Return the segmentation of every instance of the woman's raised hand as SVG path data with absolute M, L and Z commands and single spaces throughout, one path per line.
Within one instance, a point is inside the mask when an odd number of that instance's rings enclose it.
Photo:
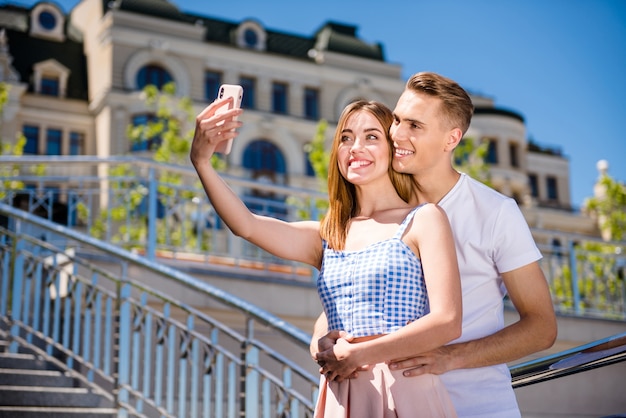
M 232 98 L 217 99 L 200 112 L 196 117 L 196 122 L 194 136 L 191 147 L 190 156 L 192 163 L 195 165 L 209 160 L 215 151 L 218 144 L 224 141 L 237 137 L 238 133 L 237 129 L 243 124 L 239 121 L 234 119 L 244 111 L 238 108 L 226 110 L 222 113 L 215 114 L 220 107 L 232 104 Z

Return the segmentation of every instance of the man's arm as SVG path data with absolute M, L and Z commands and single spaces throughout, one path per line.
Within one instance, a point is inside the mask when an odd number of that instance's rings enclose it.
M 557 332 L 556 320 L 549 290 L 545 277 L 538 263 L 534 262 L 518 269 L 502 274 L 510 298 L 520 317 L 518 321 L 487 337 L 461 343 L 447 345 L 412 358 L 391 363 L 391 368 L 408 369 L 403 373 L 407 376 L 415 376 L 427 373 L 441 374 L 454 369 L 483 367 L 507 363 L 552 346 L 556 338 Z

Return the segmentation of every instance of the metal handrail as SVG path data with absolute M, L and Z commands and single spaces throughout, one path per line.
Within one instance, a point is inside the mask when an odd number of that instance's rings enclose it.
M 626 360 L 626 333 L 621 333 L 548 356 L 515 365 L 510 367 L 513 388 L 517 388 L 591 370 L 621 362 Z
M 137 293 L 120 300 L 120 310 L 112 313 L 119 315 L 120 347 L 128 346 L 137 332 L 132 329 L 143 318 L 159 314 L 154 306 L 147 303 L 147 298 L 157 298 L 169 305 L 177 305 L 198 321 L 184 323 L 168 315 L 161 317 L 161 321 L 180 328 L 183 336 L 200 341 L 211 350 L 220 350 L 226 347 L 212 335 L 204 336 L 197 326 L 201 320 L 210 323 L 234 337 L 241 346 L 233 351 L 225 351 L 216 363 L 206 364 L 196 355 L 197 367 L 219 368 L 221 363 L 229 363 L 242 370 L 241 378 L 248 381 L 242 386 L 251 390 L 241 398 L 239 408 L 250 417 L 258 416 L 254 409 L 267 408 L 270 404 L 282 413 L 288 410 L 294 418 L 304 409 L 304 415 L 311 413 L 316 395 L 317 377 L 300 368 L 297 364 L 263 342 L 255 339 L 254 326 L 247 326 L 245 332 L 241 333 L 208 317 L 183 301 L 175 301 L 162 291 L 129 278 L 128 271 L 131 264 L 168 278 L 193 290 L 206 295 L 243 313 L 248 321 L 255 321 L 278 333 L 283 338 L 294 343 L 297 350 L 307 354 L 310 335 L 276 316 L 204 282 L 176 270 L 52 222 L 0 203 L 0 215 L 8 216 L 15 221 L 28 223 L 64 237 L 70 242 L 101 249 L 113 261 L 124 261 L 120 281 L 122 286 L 112 293 L 124 294 L 123 286 L 131 284 Z M 610 365 L 626 360 L 626 332 L 568 350 L 510 367 L 513 388 L 518 388 Z M 36 338 L 44 339 L 50 347 L 64 350 L 69 362 L 84 362 L 89 371 L 85 375 L 93 379 L 93 370 L 98 367 L 109 371 L 109 381 L 113 381 L 114 368 L 98 366 L 98 361 L 82 352 L 71 352 L 76 346 L 64 347 L 60 332 L 52 342 L 54 336 L 28 318 L 11 311 L 11 306 L 21 312 L 23 307 L 11 303 L 5 292 L 0 298 L 0 318 L 10 318 L 12 335 L 15 341 L 26 344 Z M 133 349 L 128 347 L 119 352 L 120 369 L 125 369 L 115 389 L 117 406 L 132 412 L 135 416 L 148 416 L 138 408 L 132 399 L 140 399 L 158 411 L 161 416 L 176 416 L 172 400 L 164 402 L 159 399 L 146 398 L 145 391 L 137 382 L 138 378 L 132 374 L 139 366 L 133 363 Z M 259 353 L 265 353 L 282 364 L 280 374 L 258 366 Z M 258 394 L 259 386 L 273 385 L 283 398 L 280 402 Z M 305 389 L 292 387 L 293 372 L 299 374 L 308 383 Z M 8 259 L 6 249 L 9 243 L 0 235 L 1 262 Z M 40 247 L 50 252 L 59 251 L 51 243 L 39 242 Z M 36 238 L 12 235 L 15 241 L 22 239 L 32 244 L 38 243 Z M 84 317 L 98 313 L 84 306 L 79 316 Z M 10 279 L 11 274 L 4 273 L 0 282 Z M 161 397 L 175 397 L 164 389 Z M 186 405 L 187 409 L 179 404 L 177 410 L 191 410 L 192 406 Z M 60 267 L 55 260 L 51 266 L 57 272 Z M 75 286 L 70 292 L 77 294 L 81 291 Z M 23 266 L 32 273 L 38 268 Z M 14 294 L 23 287 L 12 287 Z M 36 280 L 24 277 L 32 284 Z M 77 263 L 82 262 L 77 258 L 72 259 Z M 265 389 L 261 393 L 267 394 L 269 390 Z M 14 276 L 21 276 L 16 270 Z M 58 286 L 58 278 L 53 286 Z M 49 349 L 41 354 L 49 354 Z
M 310 335 L 280 318 L 248 302 L 187 274 L 166 265 L 152 262 L 141 256 L 123 249 L 119 247 L 78 232 L 66 227 L 19 210 L 0 202 L 0 213 L 7 214 L 14 218 L 34 224 L 51 232 L 63 235 L 74 241 L 79 242 L 98 249 L 116 258 L 131 262 L 146 269 L 157 273 L 166 275 L 195 291 L 206 293 L 222 303 L 237 309 L 256 319 L 263 324 L 274 327 L 282 334 L 298 343 L 308 345 L 310 341 Z
M 130 412 L 135 416 L 150 416 L 149 410 L 157 412 L 159 416 L 233 416 L 238 411 L 248 417 L 259 416 L 261 410 L 273 410 L 275 415 L 285 412 L 294 417 L 311 415 L 319 378 L 292 359 L 294 345 L 300 353 L 308 349 L 310 335 L 271 313 L 190 275 L 55 223 L 0 203 L 0 213 L 9 219 L 8 228 L 0 227 L 0 260 L 4 271 L 0 278 L 0 288 L 9 290 L 0 294 L 0 317 L 10 324 L 11 351 L 17 352 L 18 345 L 27 345 L 44 356 L 57 352 L 63 353 L 68 371 L 79 369 L 78 377 L 91 386 L 113 394 L 116 407 Z M 168 293 L 175 286 L 183 286 L 193 297 L 201 295 L 221 310 L 230 309 L 243 319 L 235 325 L 226 325 L 185 299 L 176 300 Z M 138 279 L 151 274 L 160 281 L 162 287 L 154 287 L 149 280 Z M 38 236 L 49 233 L 44 240 L 27 235 L 34 232 Z M 76 256 L 66 252 L 71 247 Z M 68 280 L 62 285 L 62 275 Z

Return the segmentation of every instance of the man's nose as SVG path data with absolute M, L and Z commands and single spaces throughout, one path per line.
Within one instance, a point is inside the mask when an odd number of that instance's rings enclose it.
M 396 127 L 392 126 L 390 130 L 390 136 L 392 140 L 394 143 L 394 145 L 403 141 L 407 140 L 406 136 L 403 134 L 403 130 L 399 127 Z

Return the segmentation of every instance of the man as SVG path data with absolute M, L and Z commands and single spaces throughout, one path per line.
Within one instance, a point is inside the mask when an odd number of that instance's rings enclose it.
M 396 150 L 392 167 L 398 171 L 412 174 L 416 180 L 418 201 L 438 203 L 447 213 L 454 234 L 463 291 L 463 336 L 450 344 L 430 352 L 416 353 L 415 357 L 391 363 L 390 368 L 406 369 L 404 375 L 408 377 L 428 373 L 440 374 L 449 392 L 459 417 L 521 417 L 506 363 L 552 346 L 556 337 L 556 321 L 547 283 L 538 263 L 541 255 L 534 242 L 528 226 L 515 201 L 455 170 L 452 165 L 452 154 L 470 125 L 473 106 L 467 93 L 454 81 L 434 73 L 425 72 L 412 75 L 394 110 L 395 121 L 390 131 Z M 341 366 L 341 359 L 334 358 L 331 344 L 344 334 L 334 331 L 319 340 L 319 354 L 315 343 L 326 331 L 325 317 L 323 313 L 315 327 L 312 343 L 312 353 L 324 372 Z M 507 292 L 520 317 L 516 322 L 504 328 L 503 299 Z M 349 374 L 344 371 L 340 375 L 346 378 Z

